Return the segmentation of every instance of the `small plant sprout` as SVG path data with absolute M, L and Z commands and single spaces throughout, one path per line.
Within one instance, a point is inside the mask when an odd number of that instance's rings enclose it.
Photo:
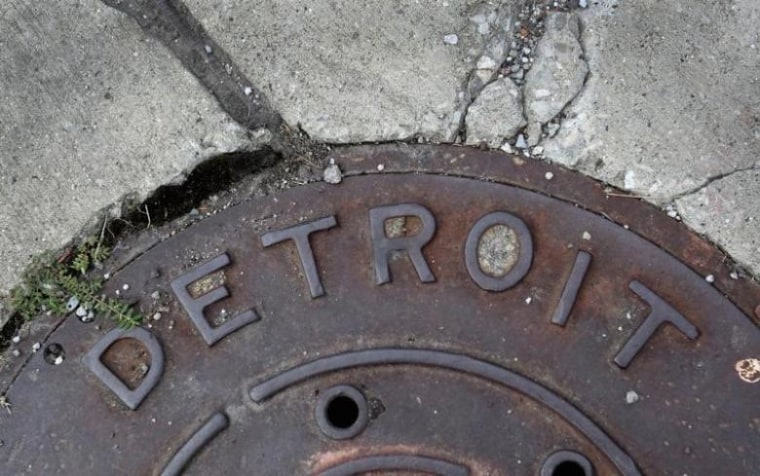
M 103 280 L 88 277 L 87 273 L 93 268 L 102 268 L 102 262 L 106 260 L 111 252 L 102 242 L 102 233 L 100 239 L 92 237 L 84 241 L 75 249 L 70 250 L 56 259 L 49 254 L 38 257 L 25 274 L 22 284 L 14 289 L 11 294 L 11 303 L 17 313 L 27 320 L 31 319 L 43 312 L 51 314 L 64 315 L 79 308 L 114 319 L 120 327 L 127 329 L 139 324 L 143 320 L 143 316 L 126 303 L 118 299 L 106 297 L 102 292 Z

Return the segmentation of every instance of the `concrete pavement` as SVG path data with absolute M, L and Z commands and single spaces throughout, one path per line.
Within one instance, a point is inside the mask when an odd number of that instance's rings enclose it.
M 760 276 L 760 30 L 760 5 L 755 0 L 678 2 L 601 0 L 529 2 L 522 0 L 482 2 L 433 0 L 356 2 L 344 1 L 186 0 L 180 15 L 190 15 L 205 31 L 192 30 L 174 39 L 149 37 L 130 16 L 95 0 L 38 3 L 12 0 L 0 6 L 0 279 L 0 293 L 9 292 L 34 254 L 61 247 L 80 230 L 100 221 L 103 209 L 118 217 L 126 201 L 136 204 L 162 184 L 180 181 L 199 162 L 222 154 L 260 150 L 279 131 L 249 130 L 233 119 L 241 116 L 222 95 L 187 71 L 193 57 L 195 70 L 220 67 L 213 77 L 242 77 L 237 93 L 242 99 L 262 93 L 293 131 L 300 128 L 316 142 L 349 143 L 402 140 L 480 144 L 562 164 L 654 202 L 724 248 L 751 275 Z M 182 62 L 160 42 L 183 41 L 188 55 Z M 224 52 L 231 60 L 214 63 L 207 59 Z M 140 7 L 140 2 L 112 2 Z

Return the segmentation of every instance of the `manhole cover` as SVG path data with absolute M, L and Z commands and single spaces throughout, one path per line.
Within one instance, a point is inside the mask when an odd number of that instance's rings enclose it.
M 675 222 L 635 199 L 606 193 L 601 185 L 550 165 L 456 147 L 386 147 L 344 149 L 333 156 L 347 175 L 339 186 L 315 182 L 226 210 L 157 245 L 114 276 L 108 285 L 150 315 L 161 308 L 161 319 L 127 333 L 70 318 L 63 321 L 28 362 L 7 393 L 13 413 L 0 415 L 4 474 L 175 474 L 338 475 L 397 472 L 451 475 L 755 474 L 760 465 L 760 334 L 751 308 L 760 301 L 758 289 L 743 279 L 732 280 L 720 254 Z

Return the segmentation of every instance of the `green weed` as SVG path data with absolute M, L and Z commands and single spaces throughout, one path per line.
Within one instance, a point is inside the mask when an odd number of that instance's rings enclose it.
M 85 309 L 116 321 L 118 326 L 129 329 L 143 321 L 143 315 L 124 302 L 117 299 L 107 297 L 101 293 L 103 281 L 99 279 L 88 277 L 87 273 L 94 267 L 101 268 L 101 263 L 107 259 L 110 253 L 108 249 L 95 239 L 89 239 L 78 246 L 76 250 L 63 257 L 55 258 L 50 254 L 45 254 L 37 258 L 23 276 L 22 284 L 16 287 L 11 294 L 11 305 L 23 319 L 29 320 L 42 313 L 49 313 L 63 315 L 73 310 L 68 308 L 70 301 L 76 301 Z

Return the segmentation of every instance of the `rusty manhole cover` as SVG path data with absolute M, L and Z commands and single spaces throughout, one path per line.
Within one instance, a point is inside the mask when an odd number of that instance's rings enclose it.
M 760 373 L 760 333 L 751 309 L 760 301 L 759 290 L 745 279 L 732 279 L 720 253 L 675 222 L 633 198 L 606 193 L 601 185 L 550 165 L 456 147 L 385 147 L 348 148 L 333 155 L 348 176 L 338 187 L 318 182 L 245 203 L 205 220 L 149 250 L 113 277 L 108 285 L 150 315 L 162 308 L 162 318 L 127 333 L 68 317 L 31 358 L 6 395 L 14 410 L 0 417 L 4 474 L 169 474 L 344 475 L 368 472 L 461 475 L 755 474 L 760 465 Z

